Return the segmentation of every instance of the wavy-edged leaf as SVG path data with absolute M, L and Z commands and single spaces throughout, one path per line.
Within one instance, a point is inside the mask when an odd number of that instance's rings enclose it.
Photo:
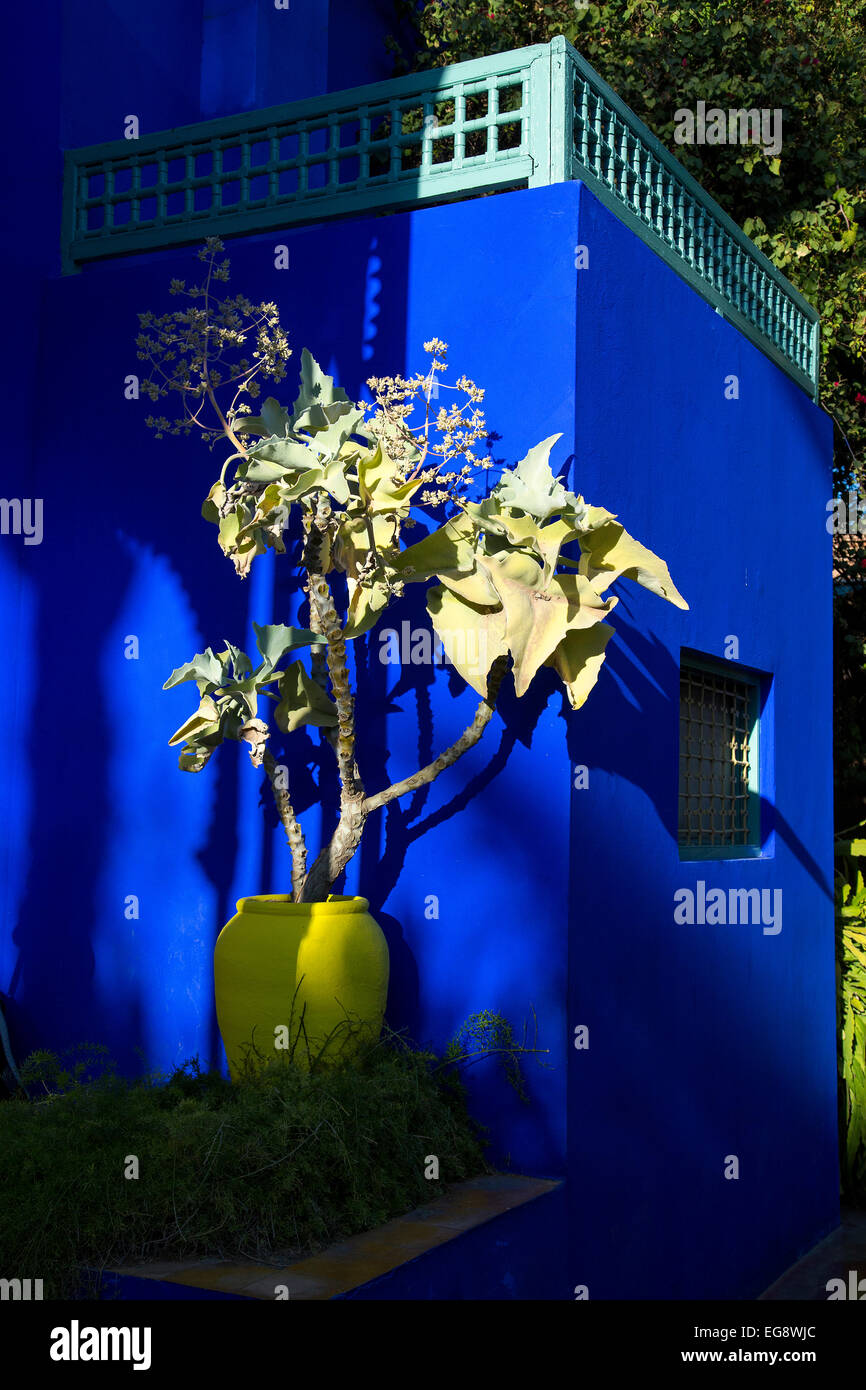
M 279 687 L 281 700 L 273 714 L 278 727 L 284 732 L 290 733 L 306 724 L 318 727 L 334 727 L 338 722 L 337 706 L 308 674 L 301 660 L 291 663 L 281 677 Z
M 381 515 L 371 517 L 342 514 L 333 554 L 334 564 L 352 579 L 357 579 L 359 568 L 374 547 L 382 563 L 390 568 L 396 556 L 394 549 L 396 522 Z
M 341 452 L 365 416 L 362 412 L 353 407 L 311 435 L 309 448 L 319 456 L 334 457 Z
M 406 582 L 420 582 L 442 574 L 452 575 L 456 577 L 470 573 L 475 567 L 475 548 L 462 533 L 460 527 L 450 521 L 419 541 L 407 547 L 394 560 L 393 569 Z
M 605 658 L 606 646 L 613 634 L 613 628 L 600 622 L 582 630 L 569 630 L 545 664 L 556 670 L 565 684 L 570 704 L 575 709 L 581 708 L 596 683 Z
M 323 636 L 308 629 L 301 629 L 281 624 L 258 625 L 254 621 L 252 625 L 256 636 L 256 643 L 266 665 L 272 670 L 287 652 L 307 646 L 324 644 L 326 640 Z
M 218 480 L 212 487 L 202 506 L 201 513 L 204 519 L 218 525 L 221 518 L 220 509 L 226 501 L 227 491 L 223 483 Z
M 579 541 L 582 554 L 580 573 L 587 577 L 597 591 L 601 593 L 620 577 L 629 578 L 683 610 L 688 610 L 688 605 L 674 584 L 667 565 L 661 558 L 630 536 L 618 521 L 606 520 L 589 532 L 580 535 Z
M 445 587 L 461 598 L 479 607 L 501 608 L 501 601 L 485 569 L 477 565 L 470 574 L 456 576 L 443 572 L 437 576 Z
M 367 511 L 374 515 L 383 513 L 405 511 L 408 503 L 413 495 L 423 484 L 423 479 L 419 478 L 401 483 L 397 481 L 394 463 L 382 451 L 381 443 L 377 441 L 375 447 L 367 451 L 357 459 L 357 470 L 360 498 Z
M 334 386 L 333 378 L 325 373 L 309 351 L 304 347 L 301 358 L 300 390 L 294 404 L 291 424 L 295 431 L 302 429 L 312 433 L 325 429 L 341 416 L 356 408 L 343 389 Z
M 617 600 L 602 600 L 584 577 L 570 575 L 554 578 L 545 586 L 543 566 L 520 552 L 506 553 L 479 558 L 479 562 L 488 572 L 500 598 L 505 612 L 505 637 L 512 656 L 515 693 L 519 697 L 525 694 L 538 670 L 560 644 L 569 628 L 585 628 L 601 622 Z
M 434 629 L 441 641 L 448 658 L 465 681 L 483 697 L 487 694 L 488 673 L 494 660 L 507 654 L 508 648 L 505 635 L 505 612 L 501 609 L 480 608 L 466 602 L 442 585 L 429 588 L 426 596 L 427 608 Z
M 552 448 L 562 437 L 561 433 L 545 439 L 531 449 L 515 468 L 504 472 L 492 494 L 499 507 L 517 508 L 539 520 L 544 520 L 554 514 L 576 506 L 579 500 L 555 477 L 549 464 L 549 456 Z
M 224 666 L 220 659 L 208 646 L 204 652 L 194 655 L 191 661 L 174 670 L 164 684 L 162 689 L 168 689 L 190 680 L 201 681 L 206 684 L 219 685 L 224 676 Z
M 350 599 L 346 624 L 343 635 L 346 640 L 354 639 L 364 634 L 373 627 L 389 603 L 392 591 L 382 581 L 375 581 L 371 584 L 361 584 L 349 578 L 348 585 Z
M 226 643 L 226 649 L 217 655 L 225 672 L 228 668 L 228 663 L 231 662 L 233 679 L 241 679 L 250 674 L 253 668 L 251 660 L 247 654 L 226 639 L 224 639 Z
M 250 462 L 246 465 L 245 476 L 249 482 L 272 482 L 317 466 L 318 460 L 310 446 L 298 440 L 282 437 L 272 437 L 264 440 L 249 452 Z
M 199 708 L 169 739 L 169 747 L 184 742 L 200 742 L 207 738 L 220 734 L 219 712 L 213 699 L 208 694 L 202 698 Z
M 286 435 L 290 419 L 289 412 L 282 407 L 274 397 L 268 397 L 262 405 L 260 415 L 256 416 L 240 416 L 235 419 L 233 429 L 236 434 L 255 434 L 280 437 Z

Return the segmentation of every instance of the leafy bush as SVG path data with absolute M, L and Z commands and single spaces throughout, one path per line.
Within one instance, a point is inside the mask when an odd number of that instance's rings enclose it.
M 854 882 L 844 873 L 839 874 L 837 882 L 837 949 L 839 1049 L 840 1147 L 843 1191 L 848 1199 L 866 1204 L 866 888 L 862 873 L 858 871 Z
M 428 1052 L 412 1051 L 392 1034 L 352 1067 L 309 1073 L 274 1059 L 235 1085 L 189 1061 L 168 1076 L 149 1075 L 133 1081 L 119 1077 L 100 1049 L 90 1048 L 70 1064 L 47 1052 L 31 1054 L 21 1071 L 31 1099 L 14 1098 L 0 1105 L 0 1260 L 4 1277 L 43 1279 L 45 1298 L 94 1295 L 96 1286 L 81 1289 L 81 1268 L 98 1270 L 132 1261 L 187 1259 L 201 1256 L 285 1260 L 380 1224 L 445 1190 L 445 1185 L 486 1171 L 480 1130 L 467 1114 L 460 1077 Z M 425 1157 L 438 1156 L 441 1181 L 425 1179 Z M 139 1177 L 125 1177 L 131 1154 L 139 1160 Z

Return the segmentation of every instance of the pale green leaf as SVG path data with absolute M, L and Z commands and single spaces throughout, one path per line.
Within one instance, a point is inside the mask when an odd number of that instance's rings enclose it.
M 219 712 L 215 703 L 211 696 L 207 695 L 202 698 L 199 708 L 169 739 L 169 747 L 182 742 L 198 742 L 209 736 L 219 735 Z
M 324 637 L 307 629 L 301 629 L 281 624 L 259 625 L 253 621 L 252 625 L 256 636 L 256 643 L 265 662 L 272 670 L 287 652 L 315 644 L 321 644 L 327 641 Z
M 219 657 L 208 646 L 203 653 L 196 654 L 190 662 L 173 671 L 162 688 L 169 689 L 187 681 L 194 680 L 218 686 L 223 677 L 224 669 Z
M 289 422 L 289 414 L 274 397 L 268 397 L 262 405 L 260 416 L 238 416 L 232 426 L 236 434 L 255 434 L 280 437 L 286 435 Z
M 647 548 L 630 536 L 618 522 L 609 519 L 588 533 L 580 535 L 580 546 L 582 553 L 580 572 L 587 577 L 600 594 L 621 576 L 631 579 L 682 609 L 689 607 L 672 581 L 667 564 Z
M 508 648 L 505 636 L 505 615 L 502 609 L 479 608 L 464 601 L 443 586 L 434 586 L 427 591 L 426 600 L 433 627 L 440 639 L 448 658 L 465 681 L 483 697 L 487 695 L 488 673 L 494 660 L 507 654 Z
M 563 680 L 572 708 L 577 709 L 583 705 L 596 683 L 605 658 L 605 650 L 614 630 L 602 622 L 588 628 L 567 631 L 563 639 L 545 664 L 554 668 Z
M 306 723 L 317 727 L 336 727 L 338 717 L 336 705 L 314 680 L 308 674 L 302 662 L 299 660 L 291 663 L 281 677 L 279 687 L 281 699 L 274 713 L 275 722 L 283 732 L 293 732 Z
M 576 506 L 579 500 L 555 478 L 549 464 L 549 457 L 552 447 L 563 436 L 555 434 L 533 447 L 514 469 L 503 473 L 491 496 L 496 499 L 498 507 L 518 508 L 539 520 L 545 520 L 551 515 Z
M 390 601 L 391 591 L 386 584 L 378 580 L 370 584 L 361 584 L 349 578 L 348 584 L 350 599 L 344 636 L 347 640 L 356 638 L 364 634 L 372 628 Z
M 302 429 L 312 433 L 326 428 L 341 416 L 354 409 L 353 403 L 342 389 L 334 387 L 333 378 L 325 373 L 306 348 L 302 351 L 300 389 L 293 408 L 292 425 L 295 431 Z
M 417 582 L 427 580 L 436 575 L 446 574 L 457 576 L 470 573 L 475 567 L 474 546 L 460 534 L 460 528 L 449 522 L 401 552 L 394 562 L 394 570 L 404 581 Z

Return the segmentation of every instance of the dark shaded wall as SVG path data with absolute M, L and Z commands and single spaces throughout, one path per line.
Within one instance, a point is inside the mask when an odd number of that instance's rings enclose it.
M 579 242 L 589 248 L 589 268 L 577 273 L 575 436 L 580 488 L 615 512 L 669 562 L 691 612 L 624 594 L 613 620 L 619 632 L 596 694 L 569 732 L 573 759 L 591 765 L 589 789 L 573 792 L 569 1022 L 590 1026 L 590 1049 L 572 1056 L 569 1093 L 573 1187 L 575 1275 L 596 1297 L 724 1297 L 752 1295 L 838 1221 L 835 1116 L 835 1039 L 832 885 L 832 717 L 830 540 L 824 525 L 830 486 L 831 422 L 801 391 L 584 192 L 580 200 Z M 764 855 L 754 860 L 681 862 L 676 848 L 679 648 L 692 648 L 722 659 L 730 636 L 738 636 L 740 663 L 772 678 L 761 722 Z M 782 930 L 773 936 L 754 925 L 676 925 L 673 894 L 700 881 L 709 888 L 759 888 L 782 892 Z M 728 1154 L 739 1158 L 739 1180 L 723 1177 Z M 726 378 L 739 380 L 739 399 L 725 399 Z

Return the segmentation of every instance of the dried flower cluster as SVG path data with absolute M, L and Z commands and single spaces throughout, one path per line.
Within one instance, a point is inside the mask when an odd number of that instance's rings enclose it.
M 489 457 L 479 458 L 473 449 L 483 439 L 489 449 L 491 437 L 480 405 L 485 391 L 464 375 L 452 387 L 448 386 L 437 375 L 447 370 L 447 344 L 435 338 L 422 345 L 432 359 L 428 371 L 409 378 L 401 376 L 371 378 L 366 382 L 374 397 L 374 404 L 360 402 L 359 408 L 374 410 L 366 422 L 366 430 L 381 443 L 383 453 L 395 463 L 396 476 L 400 482 L 419 479 L 428 485 L 419 494 L 419 500 L 426 505 L 437 506 L 446 502 L 457 503 L 465 499 L 465 490 L 477 469 L 487 470 L 494 465 Z M 442 390 L 456 391 L 466 397 L 462 404 L 455 401 L 449 409 L 441 405 L 434 413 L 432 404 Z M 460 467 L 448 469 L 448 465 L 461 458 L 465 461 Z M 423 420 L 415 413 L 423 410 Z
M 151 375 L 141 382 L 141 390 L 153 403 L 175 391 L 182 397 L 183 414 L 170 420 L 166 415 L 148 415 L 146 422 L 159 439 L 166 435 L 188 435 L 197 427 L 211 445 L 225 435 L 232 439 L 234 419 L 250 410 L 247 399 L 256 399 L 260 393 L 259 374 L 277 382 L 285 376 L 285 364 L 291 353 L 286 335 L 280 324 L 278 307 L 271 301 L 255 305 L 242 294 L 220 299 L 213 294 L 214 283 L 229 280 L 229 260 L 216 261 L 224 247 L 219 238 L 211 237 L 197 255 L 207 268 L 205 283 L 187 288 L 185 280 L 172 279 L 168 292 L 187 299 L 187 307 L 158 316 L 150 312 L 139 314 L 140 332 L 136 340 L 138 359 L 150 363 Z M 202 417 L 207 402 L 214 408 L 215 422 Z M 244 345 L 255 344 L 251 351 Z

